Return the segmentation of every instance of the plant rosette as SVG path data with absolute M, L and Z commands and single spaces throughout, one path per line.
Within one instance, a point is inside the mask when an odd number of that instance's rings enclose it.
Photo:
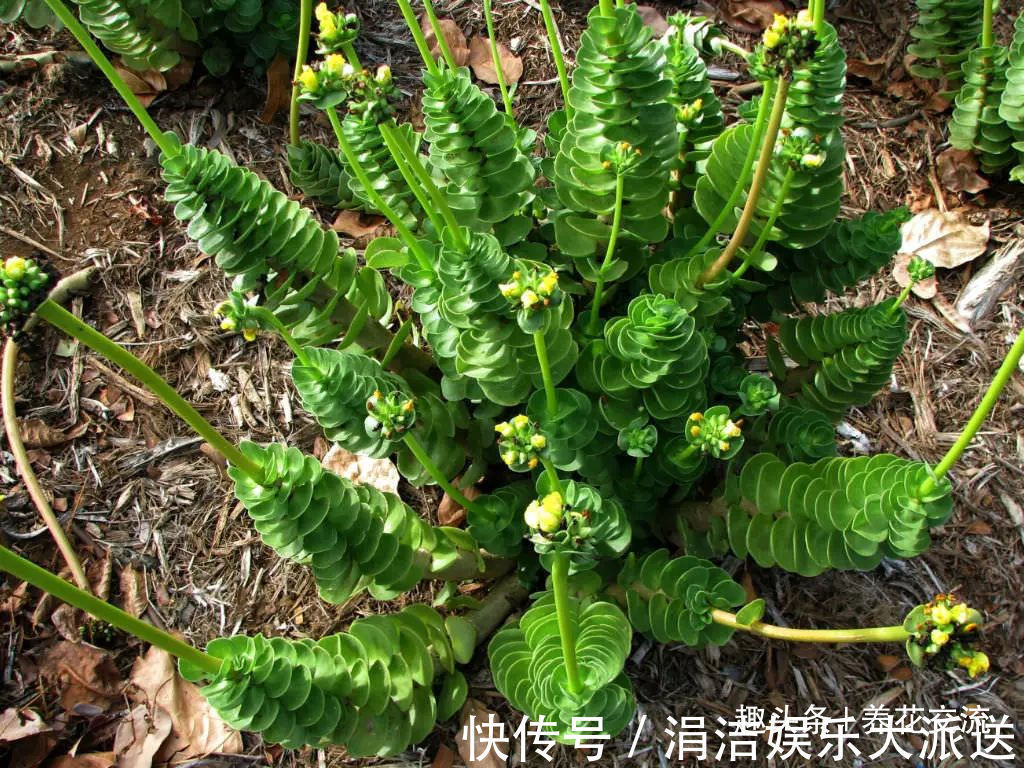
M 37 306 L 46 299 L 48 291 L 53 282 L 53 276 L 35 260 L 14 256 L 6 259 L 0 269 L 0 322 L 6 334 L 14 336 L 18 334 Z
M 979 640 L 983 618 L 980 612 L 957 599 L 953 593 L 937 595 L 931 602 L 915 607 L 904 620 L 904 628 L 910 635 L 906 642 L 906 651 L 912 662 L 919 667 L 929 664 L 948 669 L 963 668 L 971 678 L 976 678 L 988 672 L 990 664 L 987 654 L 971 647 Z
M 687 420 L 684 433 L 689 444 L 698 448 L 701 452 L 709 454 L 718 459 L 729 460 L 738 454 L 744 443 L 740 423 L 732 421 L 730 409 L 725 406 L 714 406 L 704 412 L 694 412 Z
M 398 440 L 413 427 L 416 417 L 414 400 L 405 393 L 399 390 L 383 393 L 378 390 L 373 393 L 366 404 L 368 414 L 365 421 L 365 427 L 368 434 L 373 435 L 379 432 L 386 440 Z
M 771 411 L 777 411 L 780 407 L 781 395 L 774 381 L 768 377 L 758 374 L 748 374 L 740 383 L 736 394 L 742 402 L 738 412 L 748 416 L 756 416 Z
M 498 449 L 501 460 L 514 472 L 529 472 L 540 464 L 542 452 L 547 445 L 547 439 L 540 433 L 538 425 L 522 413 L 507 421 L 495 425 L 495 431 L 498 435 Z

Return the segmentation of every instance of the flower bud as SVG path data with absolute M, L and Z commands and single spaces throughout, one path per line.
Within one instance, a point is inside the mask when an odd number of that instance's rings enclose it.
M 15 256 L 6 259 L 4 263 L 4 270 L 8 277 L 16 281 L 20 280 L 25 276 L 28 266 L 27 260 L 21 257 Z

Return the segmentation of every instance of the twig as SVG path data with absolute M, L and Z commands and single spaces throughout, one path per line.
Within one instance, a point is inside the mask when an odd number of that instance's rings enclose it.
M 20 475 L 31 497 L 79 587 L 87 592 L 92 590 L 82 565 L 57 517 L 53 511 L 33 469 L 20 434 L 14 399 L 14 383 L 17 364 L 18 346 L 13 337 L 9 337 L 5 345 L 0 380 L 0 394 L 2 398 L 3 420 L 10 448 Z M 55 301 L 62 301 L 71 293 L 87 286 L 96 267 L 89 267 L 73 274 L 57 283 L 49 297 Z M 33 316 L 26 324 L 25 329 L 30 330 L 38 320 Z
M 60 258 L 61 254 L 31 238 L 21 233 L 0 224 L 0 231 L 9 236 L 19 240 L 35 248 L 56 258 Z

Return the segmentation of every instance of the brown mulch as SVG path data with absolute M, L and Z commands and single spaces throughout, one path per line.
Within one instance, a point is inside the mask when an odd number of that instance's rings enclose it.
M 91 67 L 66 62 L 7 77 L 0 99 L 0 238 L 0 253 L 30 255 L 41 243 L 63 273 L 91 264 L 101 266 L 97 286 L 71 308 L 158 369 L 208 418 L 234 439 L 281 440 L 310 452 L 323 450 L 316 425 L 301 410 L 288 379 L 287 348 L 266 338 L 249 345 L 221 332 L 211 315 L 229 283 L 187 237 L 163 199 L 154 151 L 112 90 Z M 977 704 L 1011 716 L 1024 710 L 1024 617 L 1019 604 L 1024 588 L 1024 381 L 1018 376 L 953 476 L 957 510 L 924 556 L 911 561 L 888 561 L 872 573 L 831 573 L 812 580 L 729 562 L 769 602 L 768 620 L 800 626 L 884 625 L 898 622 L 911 606 L 953 588 L 988 614 L 986 645 L 995 674 L 974 684 L 952 675 L 894 667 L 878 655 L 901 651 L 873 646 L 803 647 L 740 636 L 725 648 L 699 651 L 638 640 L 628 670 L 648 724 L 637 758 L 625 758 L 634 734 L 627 731 L 598 765 L 659 766 L 668 742 L 653 742 L 671 717 L 732 715 L 739 705 L 825 707 L 827 714 L 862 711 L 867 702 L 930 708 Z M 81 557 L 97 563 L 110 553 L 116 568 L 144 574 L 149 618 L 201 645 L 215 636 L 240 632 L 314 637 L 343 628 L 352 618 L 384 609 L 367 598 L 345 607 L 321 603 L 307 569 L 284 562 L 262 545 L 231 495 L 231 483 L 174 416 L 111 367 L 47 330 L 22 347 L 18 413 L 77 435 L 62 446 L 31 451 L 36 470 L 71 527 Z M 993 248 L 1021 235 L 1022 193 L 1004 182 L 974 197 L 942 189 L 933 160 L 945 145 L 945 116 L 926 108 L 928 97 L 902 73 L 902 53 L 912 16 L 911 3 L 849 0 L 836 11 L 849 59 L 886 63 L 876 81 L 851 77 L 847 98 L 846 216 L 901 205 L 941 204 L 992 221 Z M 1015 281 L 986 323 L 971 335 L 954 328 L 930 302 L 910 300 L 911 336 L 888 390 L 847 419 L 869 439 L 872 450 L 934 461 L 946 450 L 988 383 L 1021 322 L 1024 293 Z M 151 110 L 159 124 L 203 145 L 220 149 L 288 192 L 283 115 L 270 126 L 259 123 L 263 85 L 234 75 L 229 83 L 208 78 L 158 98 Z M 496 1 L 497 35 L 525 59 L 525 73 L 516 93 L 517 117 L 539 130 L 560 97 L 539 13 L 531 2 Z M 31 592 L 25 610 L 35 621 L 4 622 L 3 706 L 53 707 L 22 659 L 36 655 L 55 638 L 48 605 Z M 365 31 L 358 47 L 364 62 L 391 64 L 405 93 L 417 92 L 418 57 L 393 2 L 367 0 L 358 4 Z M 37 562 L 59 571 L 61 564 L 5 452 L 0 470 L 7 511 L 0 536 Z M 67 37 L 17 27 L 0 30 L 0 54 L 22 54 L 67 46 Z M 270 756 L 285 765 L 350 764 L 340 751 L 281 753 L 249 739 L 251 757 Z M 565 1 L 557 14 L 567 52 L 575 49 L 590 3 Z M 896 284 L 884 273 L 849 295 L 829 301 L 832 309 L 891 296 Z M 470 35 L 484 32 L 479 3 L 455 0 L 438 6 Z M 482 662 L 470 674 L 474 697 L 508 716 Z M 452 726 L 391 766 L 430 764 L 440 738 L 451 744 Z M 952 304 L 972 273 L 971 265 L 941 275 L 941 294 Z M 437 496 L 402 485 L 407 498 L 427 515 L 435 515 Z M 735 106 L 742 80 L 720 83 L 725 103 Z M 137 650 L 117 641 L 122 672 L 130 666 Z M 306 134 L 329 134 L 310 114 L 304 120 Z M 681 4 L 653 3 L 667 14 Z

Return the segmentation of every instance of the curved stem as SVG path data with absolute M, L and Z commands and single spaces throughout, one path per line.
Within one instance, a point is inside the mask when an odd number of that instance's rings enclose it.
M 310 361 L 304 349 L 296 340 L 284 323 L 271 311 L 265 307 L 252 307 L 250 311 L 268 325 L 283 339 L 295 356 L 303 366 L 310 367 Z
M 353 44 L 350 42 L 342 44 L 342 51 L 346 59 L 357 71 L 362 70 L 362 65 Z
M 403 441 L 417 460 L 424 468 L 431 477 L 445 492 L 448 496 L 468 511 L 481 512 L 478 507 L 446 478 L 415 435 L 410 431 L 406 431 L 402 436 Z
M 567 119 L 571 122 L 574 112 L 569 102 L 569 95 L 570 85 L 560 39 L 559 31 L 550 6 L 550 0 L 540 0 L 540 5 L 545 28 L 559 80 L 563 98 L 563 106 Z
M 696 287 L 700 288 L 717 277 L 730 263 L 745 239 L 756 212 L 760 196 L 770 171 L 772 158 L 785 110 L 789 86 L 789 80 L 780 77 L 771 114 L 761 147 L 761 151 L 756 170 L 746 202 L 737 227 L 723 252 L 698 278 Z
M 431 0 L 423 0 L 424 7 L 431 27 L 442 55 L 448 67 L 453 71 L 457 68 L 455 60 L 450 47 L 442 29 Z
M 820 37 L 824 28 L 826 5 L 826 0 L 810 0 L 810 6 L 812 10 L 812 17 L 816 32 Z
M 430 220 L 435 230 L 439 236 L 443 226 L 443 221 L 440 217 L 437 208 L 433 205 L 430 197 L 420 184 L 415 173 L 406 160 L 401 148 L 398 144 L 394 134 L 400 131 L 392 130 L 390 126 L 394 126 L 394 121 L 392 120 L 387 123 L 381 123 L 378 127 L 385 143 L 401 174 Z
M 772 229 L 776 222 L 786 201 L 795 175 L 795 168 L 788 168 L 779 192 L 768 218 L 756 243 L 744 256 L 742 263 L 732 275 L 732 280 L 736 281 L 748 270 L 754 259 L 762 253 Z
M 603 294 L 605 281 L 604 274 L 613 261 L 615 250 L 621 227 L 625 177 L 621 171 L 617 174 L 612 227 L 604 258 L 598 273 L 587 330 L 589 335 L 596 336 L 599 330 L 600 310 Z
M 636 457 L 632 478 L 634 483 L 638 482 L 640 478 L 642 473 L 642 469 L 644 462 L 644 457 Z
M 545 456 L 542 455 L 540 458 L 542 465 L 547 473 L 552 484 L 559 493 L 564 496 L 564 490 L 556 468 L 551 460 Z
M 499 89 L 506 114 L 514 118 L 513 107 L 502 66 L 495 34 L 492 7 L 492 0 L 483 0 L 483 10 L 492 60 L 495 71 Z
M 91 591 L 91 586 L 79 559 L 37 478 L 20 435 L 14 399 L 14 385 L 19 347 L 13 338 L 8 338 L 4 348 L 2 370 L 2 383 L 3 419 L 10 449 L 15 461 L 16 466 L 29 494 L 78 586 L 85 591 Z
M 413 329 L 413 323 L 410 318 L 403 323 L 399 329 L 394 335 L 383 356 L 380 361 L 382 366 L 387 368 L 395 357 L 401 350 L 405 341 L 409 336 Z
M 569 601 L 568 571 L 569 567 L 569 557 L 566 553 L 556 552 L 553 556 L 551 571 L 551 582 L 567 679 L 567 685 L 571 694 L 577 694 L 583 689 L 576 658 L 575 637 Z
M 614 5 L 613 0 L 599 0 L 600 15 L 607 17 L 614 17 Z
M 926 496 L 934 490 L 937 480 L 945 476 L 967 448 L 996 403 L 1001 393 L 1018 367 L 1024 354 L 1024 330 L 1021 330 L 982 399 L 958 439 L 935 468 L 932 476 L 925 479 L 919 490 L 919 496 Z
M 335 107 L 327 107 L 326 112 L 335 134 L 340 148 L 352 172 L 375 208 L 381 212 L 392 224 L 405 244 L 423 268 L 433 272 L 433 267 L 426 253 L 411 230 L 390 206 L 384 200 L 374 187 L 359 159 L 346 137 Z
M 753 126 L 752 138 L 739 175 L 730 196 L 709 228 L 697 243 L 691 247 L 684 258 L 688 259 L 704 250 L 721 231 L 747 186 L 751 174 L 773 101 L 773 85 L 770 81 L 765 83 L 757 114 Z
M 62 307 L 50 300 L 46 300 L 37 308 L 36 313 L 39 317 L 130 373 L 158 397 L 199 435 L 231 463 L 259 484 L 264 481 L 262 470 L 195 410 L 180 394 L 151 368 L 114 341 L 87 325 Z
M 542 377 L 545 393 L 547 413 L 548 417 L 553 420 L 557 415 L 558 408 L 556 391 L 550 366 L 546 342 L 543 331 L 535 331 L 533 335 L 533 339 Z
M 425 67 L 430 74 L 436 76 L 440 71 L 427 43 L 421 27 L 408 0 L 397 0 L 401 12 L 406 24 L 412 35 Z
M 768 638 L 798 642 L 829 643 L 880 643 L 905 641 L 910 635 L 901 625 L 878 627 L 839 629 L 801 629 L 776 626 L 757 621 L 748 626 L 739 623 L 736 619 L 736 615 L 720 609 L 712 609 L 712 618 L 715 623 Z
M 297 145 L 300 137 L 299 122 L 299 102 L 298 98 L 300 94 L 299 78 L 308 56 L 309 42 L 311 27 L 313 0 L 300 0 L 300 12 L 296 58 L 293 73 L 293 81 L 290 99 L 289 120 L 289 140 L 292 145 Z
M 96 65 L 106 77 L 159 148 L 163 154 L 169 157 L 177 154 L 179 150 L 178 144 L 164 134 L 142 104 L 97 45 L 83 26 L 61 0 L 45 0 L 46 4 L 68 29 Z
M 901 307 L 909 297 L 910 294 L 913 289 L 915 283 L 912 279 L 902 290 L 895 302 L 886 315 L 890 318 L 894 317 Z
M 17 555 L 6 547 L 0 546 L 0 569 L 50 594 L 64 602 L 168 652 L 173 655 L 194 665 L 213 675 L 217 674 L 221 667 L 221 661 L 162 630 L 127 613 L 81 589 L 41 567 Z

